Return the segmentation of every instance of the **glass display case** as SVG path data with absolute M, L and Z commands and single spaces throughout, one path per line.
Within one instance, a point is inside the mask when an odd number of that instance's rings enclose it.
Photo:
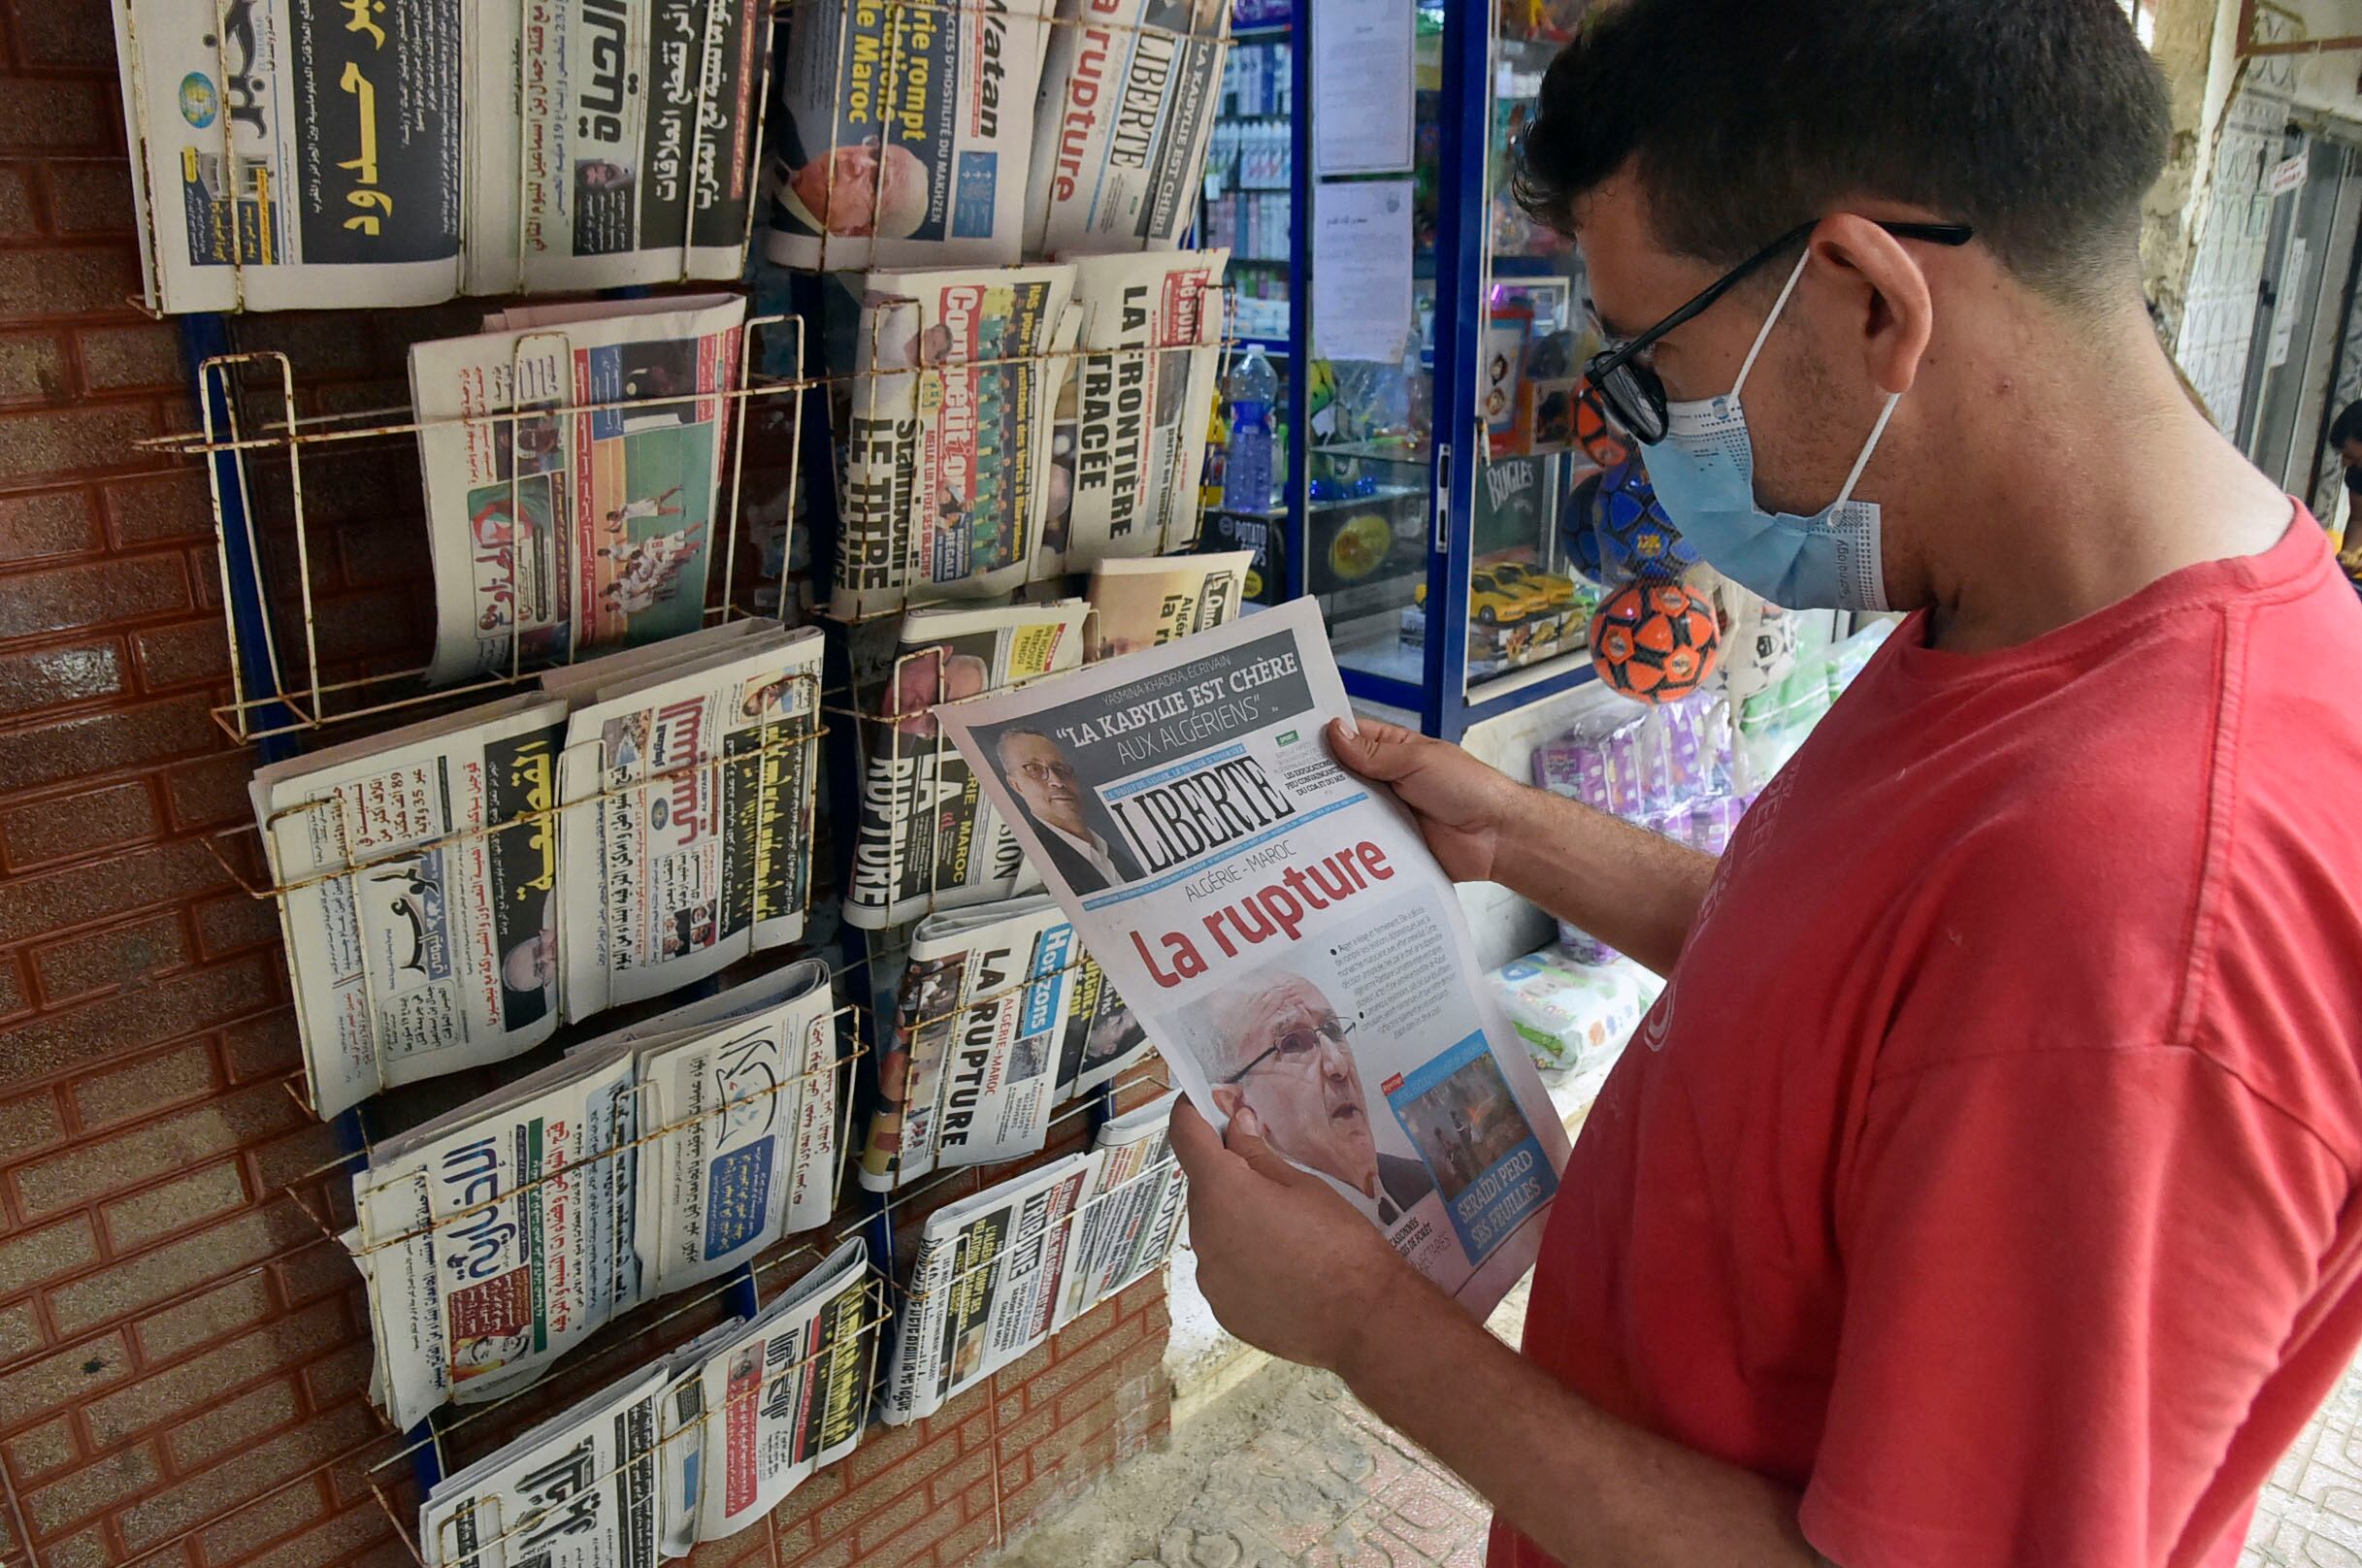
M 1511 190 L 1506 147 L 1531 114 L 1545 69 L 1579 21 L 1582 0 L 1507 0 L 1500 7 L 1425 2 L 1404 11 L 1412 35 L 1413 156 L 1409 168 L 1334 177 L 1315 167 L 1311 118 L 1318 111 L 1306 60 L 1319 49 L 1329 0 L 1298 0 L 1291 41 L 1297 60 L 1295 206 L 1301 212 L 1289 353 L 1303 370 L 1290 381 L 1287 426 L 1304 437 L 1290 446 L 1283 597 L 1309 592 L 1321 601 L 1349 688 L 1358 701 L 1413 714 L 1427 732 L 1457 738 L 1469 725 L 1591 679 L 1587 633 L 1597 591 L 1570 566 L 1568 537 L 1600 463 L 1623 455 L 1575 402 L 1574 379 L 1595 345 L 1579 257 L 1567 242 L 1520 212 Z M 1323 219 L 1324 205 L 1372 206 L 1373 184 L 1410 191 L 1410 220 L 1374 227 L 1385 245 L 1409 248 L 1409 302 L 1399 305 L 1401 267 L 1371 267 L 1370 238 Z M 1371 10 L 1359 6 L 1349 19 L 1365 25 Z

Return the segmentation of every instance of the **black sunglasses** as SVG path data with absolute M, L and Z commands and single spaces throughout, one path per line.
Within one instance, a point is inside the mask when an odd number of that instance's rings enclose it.
M 1663 439 L 1668 429 L 1667 395 L 1655 370 L 1636 357 L 1672 331 L 1704 312 L 1739 283 L 1811 233 L 1821 220 L 1816 218 L 1795 227 L 1754 254 L 1667 316 L 1628 342 L 1594 355 L 1587 365 L 1586 379 L 1615 420 L 1639 441 L 1651 444 Z M 1877 226 L 1897 238 L 1952 246 L 1966 245 L 1973 237 L 1973 230 L 1965 224 L 1879 221 Z

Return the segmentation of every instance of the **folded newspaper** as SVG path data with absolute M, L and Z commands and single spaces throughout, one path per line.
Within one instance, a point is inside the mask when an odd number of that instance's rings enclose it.
M 1069 1224 L 1091 1176 L 1091 1156 L 1078 1152 L 934 1212 L 925 1223 L 903 1301 L 894 1322 L 892 1350 L 877 1419 L 897 1426 L 930 1415 L 1042 1340 L 1054 1327 L 1058 1290 L 1072 1233 Z
M 1092 662 L 1136 652 L 1230 623 L 1246 602 L 1246 583 L 1253 567 L 1254 551 L 1238 551 L 1194 555 L 1104 560 L 1093 569 L 1086 599 L 1093 612 L 1092 644 L 1086 658 Z
M 559 769 L 561 874 L 572 896 L 560 901 L 565 1014 L 569 1021 L 661 995 L 706 976 L 749 954 L 796 940 L 803 933 L 808 898 L 822 643 L 817 628 L 771 628 L 723 643 L 706 664 L 643 670 L 575 698 Z
M 372 1388 L 392 1421 L 407 1428 L 443 1403 L 492 1400 L 536 1380 L 558 1358 L 636 1302 L 691 1288 L 743 1263 L 787 1233 L 824 1224 L 834 1207 L 839 1100 L 826 970 L 809 960 L 575 1050 L 537 1073 L 377 1146 L 353 1181 L 356 1222 L 345 1242 L 364 1268 L 377 1356 Z
M 1059 390 L 1049 507 L 1033 572 L 1038 578 L 1086 570 L 1108 558 L 1186 551 L 1199 538 L 1200 483 L 1222 356 L 1224 250 L 1084 257 L 1076 262 L 1075 300 L 1080 310 L 1076 356 Z
M 925 1224 L 902 1308 L 895 1321 L 893 1346 L 877 1419 L 899 1425 L 933 1413 L 1099 1302 L 1164 1263 L 1185 1214 L 1186 1184 L 1169 1156 L 1168 1127 L 1173 1095 L 1105 1123 L 1090 1151 L 1063 1158 L 934 1213 Z
M 845 449 L 839 547 L 831 613 L 846 620 L 900 608 L 904 603 L 983 598 L 1024 583 L 1050 509 L 1052 421 L 1080 316 L 1069 310 L 1076 272 L 1070 265 L 870 273 L 864 281 L 854 352 L 856 376 L 844 411 Z
M 1060 0 L 1043 73 L 1026 211 L 1026 254 L 1062 256 L 1174 248 L 1196 219 L 1213 121 L 1219 106 L 1231 8 L 1229 0 Z
M 801 0 L 791 15 L 773 129 L 782 147 L 770 174 L 773 204 L 766 252 L 779 265 L 804 270 L 910 265 L 1013 263 L 1019 259 L 1049 0 L 990 0 L 963 5 L 877 4 L 868 0 Z
M 614 286 L 688 278 L 736 279 L 743 270 L 770 15 L 753 0 L 531 0 L 480 7 L 454 0 L 388 0 L 326 18 L 288 0 L 230 0 L 217 11 L 158 0 L 115 0 L 117 55 L 148 299 L 163 311 L 410 307 L 470 293 Z
M 938 716 L 1103 968 L 1136 1010 L 1191 1099 L 1218 1125 L 1250 1113 L 1277 1153 L 1319 1177 L 1368 1217 L 1414 1264 L 1481 1317 L 1531 1264 L 1568 1147 L 1562 1127 L 1521 1041 L 1488 986 L 1453 887 L 1392 793 L 1347 774 L 1330 756 L 1322 727 L 1351 714 L 1315 603 L 1306 600 L 1039 685 L 939 709 Z
M 524 695 L 265 767 L 251 779 L 250 794 L 279 900 L 306 1069 L 316 1114 L 330 1118 L 384 1089 L 504 1060 L 545 1040 L 559 1020 L 555 975 L 541 937 L 553 919 L 555 773 L 564 737 L 565 703 Z
M 935 1168 L 1001 1162 L 1042 1148 L 1053 1104 L 1104 1083 L 1146 1052 L 1146 1037 L 1095 963 L 1082 954 L 1066 916 L 1047 896 L 1036 895 L 921 920 L 915 927 L 896 1006 L 893 1035 L 879 1066 L 880 1096 L 869 1127 L 860 1176 L 863 1186 L 882 1192 Z
M 802 1480 L 852 1451 L 863 1432 L 874 1334 L 867 1249 L 855 1238 L 752 1318 L 732 1320 L 525 1432 L 471 1466 L 435 1484 L 421 1508 L 419 1552 L 429 1568 L 645 1568 L 739 1530 L 767 1516 Z
M 705 609 L 708 569 L 727 522 L 717 517 L 720 466 L 739 376 L 744 300 L 718 294 L 580 306 L 514 309 L 490 316 L 479 336 L 415 343 L 409 356 L 439 610 L 432 681 L 535 669 L 606 647 L 652 642 L 699 628 Z
M 981 791 L 963 757 L 941 736 L 934 712 L 935 705 L 1080 665 L 1084 657 L 1085 603 L 1072 601 L 997 608 L 912 610 L 902 619 L 901 649 L 883 684 L 876 722 L 862 725 L 867 753 L 855 862 L 842 912 L 848 925 L 870 930 L 901 924 L 933 910 L 992 901 L 1039 881 L 1030 876 L 1005 824 L 983 804 Z

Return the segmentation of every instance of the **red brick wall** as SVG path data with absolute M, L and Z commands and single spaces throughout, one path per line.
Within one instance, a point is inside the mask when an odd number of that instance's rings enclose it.
M 298 1067 L 275 919 L 216 863 L 214 848 L 251 872 L 250 839 L 207 840 L 244 823 L 250 754 L 231 744 L 208 711 L 228 696 L 217 573 L 202 470 L 129 443 L 193 426 L 176 329 L 126 307 L 140 284 L 107 7 L 101 0 L 11 0 L 0 14 L 0 1564 L 69 1568 L 138 1562 L 182 1568 L 410 1561 L 367 1486 L 367 1468 L 396 1448 L 362 1397 L 369 1360 L 356 1275 L 284 1190 L 328 1212 L 336 1143 L 286 1093 Z M 1167 1420 L 1162 1284 L 1146 1281 L 933 1420 L 872 1440 L 792 1497 L 773 1524 L 700 1553 L 699 1562 L 959 1564 L 1155 1439 Z M 323 657 L 343 670 L 396 670 L 422 660 L 430 626 L 413 455 L 386 442 L 306 461 Z M 402 354 L 410 339 L 462 329 L 474 310 L 256 320 L 237 324 L 238 347 L 287 347 L 323 408 L 403 403 Z M 587 1391 L 593 1361 L 644 1349 L 624 1337 L 551 1380 L 550 1399 Z M 480 1421 L 454 1456 L 463 1460 L 499 1434 Z

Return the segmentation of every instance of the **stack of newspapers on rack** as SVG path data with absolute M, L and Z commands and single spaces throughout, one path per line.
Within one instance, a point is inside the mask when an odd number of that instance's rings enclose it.
M 930 1415 L 1099 1302 L 1160 1265 L 1168 1256 L 1186 1207 L 1186 1181 L 1168 1151 L 1169 1116 L 1178 1095 L 1171 1094 L 1103 1124 L 1091 1150 L 1060 1159 L 932 1213 L 925 1224 L 896 1323 L 878 1417 L 886 1424 L 900 1424 Z
M 343 1236 L 366 1281 L 376 1351 L 372 1393 L 397 1426 L 410 1427 L 443 1404 L 492 1401 L 538 1380 L 557 1359 L 635 1305 L 699 1286 L 739 1267 L 783 1236 L 824 1225 L 836 1205 L 843 1106 L 831 989 L 824 966 L 809 959 L 574 1049 L 552 1065 L 375 1147 L 353 1180 L 355 1225 Z
M 883 1311 L 864 1242 L 854 1238 L 752 1317 L 732 1320 L 551 1418 L 431 1488 L 420 1515 L 418 1552 L 430 1568 L 487 1568 L 493 1564 L 533 1564 L 542 1568 L 624 1568 L 688 1555 L 699 1543 L 723 1539 L 764 1519 L 803 1480 L 852 1452 L 864 1433 Z
M 1229 41 L 1230 0 L 798 0 L 781 69 L 769 255 L 788 268 L 836 270 L 932 263 L 997 265 L 1036 257 L 1174 249 L 1194 220 Z
M 771 9 L 752 0 L 410 0 L 344 8 L 333 17 L 288 0 L 237 0 L 196 13 L 170 0 L 115 0 L 117 49 L 148 300 L 162 311 L 407 307 L 454 297 L 738 278 L 752 220 L 761 100 L 769 66 Z
M 734 620 L 684 637 L 545 672 L 539 690 L 260 768 L 250 789 L 287 942 L 292 989 L 314 1113 L 329 1117 L 385 1089 L 508 1059 L 543 1042 L 560 1024 L 663 995 L 803 934 L 810 891 L 821 652 L 818 631 Z
M 745 301 L 734 295 L 705 294 L 665 299 L 514 308 L 489 315 L 478 336 L 415 343 L 409 356 L 439 614 L 432 682 L 533 670 L 610 647 L 652 643 L 698 628 L 705 608 L 709 562 L 723 553 L 732 519 L 721 504 L 722 462 L 741 425 Z
M 1115 559 L 1187 550 L 1197 540 L 1199 484 L 1223 345 L 1221 282 L 1226 251 L 1115 255 L 1018 267 L 871 271 L 862 279 L 853 374 L 839 410 L 844 458 L 833 615 L 854 620 L 934 601 L 980 599 Z
M 1052 1106 L 1100 1087 L 1149 1053 L 1147 1037 L 1096 963 L 1082 951 L 1070 924 L 1049 897 L 1036 895 L 923 918 L 914 927 L 889 1037 L 880 1060 L 878 1103 L 870 1115 L 859 1179 L 865 1189 L 886 1192 L 935 1169 L 1006 1161 L 1045 1147 Z

